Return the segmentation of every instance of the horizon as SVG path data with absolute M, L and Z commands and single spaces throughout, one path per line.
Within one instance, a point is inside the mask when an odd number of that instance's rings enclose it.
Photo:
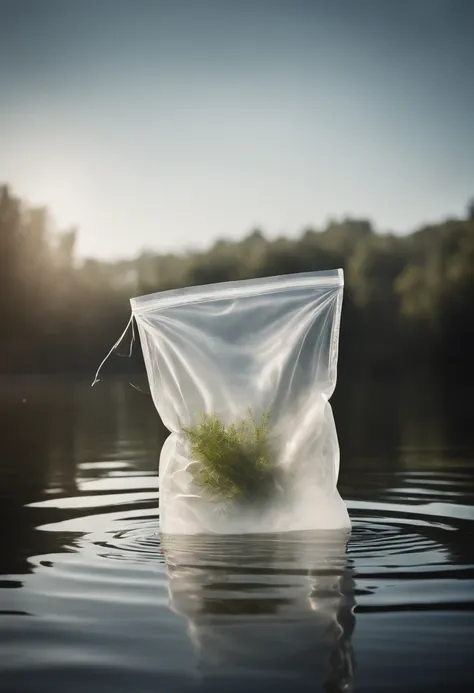
M 294 238 L 307 227 L 318 228 L 346 216 L 370 220 L 377 232 L 410 233 L 427 224 L 462 215 L 474 192 L 474 87 L 470 73 L 474 55 L 470 29 L 474 6 L 467 0 L 405 0 L 389 2 L 335 0 L 329 6 L 320 0 L 241 1 L 224 6 L 214 0 L 138 3 L 125 0 L 74 3 L 55 0 L 0 2 L 3 20 L 0 30 L 0 62 L 3 72 L 3 96 L 0 111 L 0 179 L 30 205 L 47 205 L 59 227 L 78 227 L 78 255 L 112 261 L 137 256 L 144 250 L 160 254 L 206 249 L 219 239 L 237 241 L 258 227 L 270 241 L 279 236 Z M 12 52 L 22 60 L 11 61 Z
M 443 215 L 436 219 L 427 219 L 421 222 L 414 227 L 401 232 L 396 229 L 383 229 L 369 216 L 362 217 L 329 215 L 322 225 L 318 226 L 310 223 L 288 234 L 284 232 L 276 234 L 262 227 L 251 227 L 232 237 L 222 234 L 205 240 L 201 243 L 162 248 L 150 246 L 143 246 L 138 250 L 129 254 L 97 256 L 93 254 L 75 253 L 81 261 L 94 260 L 109 264 L 132 261 L 148 254 L 158 256 L 174 255 L 177 257 L 208 252 L 219 242 L 238 244 L 246 238 L 256 232 L 261 233 L 264 239 L 269 243 L 282 239 L 297 242 L 306 231 L 313 231 L 317 233 L 324 233 L 332 222 L 336 225 L 348 222 L 355 222 L 364 221 L 369 223 L 374 234 L 383 236 L 391 235 L 395 237 L 409 236 L 428 227 L 436 227 L 453 220 L 464 220 L 468 218 L 469 199 L 463 209 L 456 214 Z M 52 231 L 60 234 L 72 230 L 76 231 L 76 245 L 80 240 L 81 228 L 72 226 L 61 228 L 53 226 Z M 42 208 L 41 204 L 30 206 L 29 201 L 24 199 L 16 190 L 9 190 L 13 195 L 17 197 L 31 209 Z M 55 222 L 54 211 L 45 206 L 49 216 L 49 221 Z

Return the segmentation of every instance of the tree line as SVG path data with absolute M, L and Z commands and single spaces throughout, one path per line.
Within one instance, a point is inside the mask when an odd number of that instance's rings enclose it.
M 254 230 L 240 241 L 218 240 L 208 251 L 161 255 L 148 251 L 132 259 L 110 262 L 78 258 L 75 251 L 77 230 L 54 231 L 47 209 L 28 206 L 5 186 L 0 187 L 0 322 L 2 333 L 0 344 L 0 373 L 84 373 L 92 375 L 101 359 L 122 331 L 130 315 L 129 300 L 132 296 L 189 285 L 341 267 L 345 270 L 346 285 L 341 333 L 340 366 L 342 373 L 368 370 L 374 373 L 396 374 L 413 369 L 429 369 L 433 374 L 474 378 L 474 202 L 469 205 L 464 215 L 423 227 L 407 235 L 377 234 L 369 220 L 349 218 L 331 221 L 322 229 L 305 228 L 298 237 L 269 240 L 261 230 Z M 134 359 L 110 359 L 106 369 L 120 371 L 141 368 L 139 356 Z

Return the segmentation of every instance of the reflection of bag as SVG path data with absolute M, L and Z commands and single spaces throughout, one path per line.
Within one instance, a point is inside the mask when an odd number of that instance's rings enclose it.
M 343 530 L 279 534 L 253 536 L 213 536 L 189 537 L 163 535 L 161 543 L 168 571 L 168 585 L 171 609 L 187 619 L 187 631 L 196 650 L 198 671 L 201 676 L 202 690 L 209 691 L 209 683 L 246 682 L 236 690 L 255 691 L 347 691 L 352 689 L 354 662 L 351 639 L 355 625 L 354 608 L 354 581 L 346 553 L 349 531 Z M 210 690 L 226 690 L 226 685 L 216 686 Z
M 162 420 L 172 433 L 162 449 L 160 464 L 161 527 L 165 533 L 238 533 L 350 527 L 347 511 L 336 489 L 339 465 L 339 451 L 336 431 L 329 400 L 335 386 L 343 280 L 342 269 L 242 281 L 174 290 L 132 299 L 132 311 L 137 323 L 153 400 Z

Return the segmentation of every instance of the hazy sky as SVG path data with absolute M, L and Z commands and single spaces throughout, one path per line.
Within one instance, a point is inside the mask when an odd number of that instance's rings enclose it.
M 207 246 L 217 237 L 240 237 L 257 225 L 272 235 L 298 233 L 304 225 L 321 225 L 330 217 L 347 213 L 372 217 L 378 228 L 404 232 L 425 221 L 462 213 L 474 190 L 474 0 L 54 0 L 0 0 L 0 181 L 10 182 L 17 194 L 35 203 L 48 203 L 62 225 L 79 225 L 79 253 L 106 257 L 129 256 L 148 246 L 159 251 Z

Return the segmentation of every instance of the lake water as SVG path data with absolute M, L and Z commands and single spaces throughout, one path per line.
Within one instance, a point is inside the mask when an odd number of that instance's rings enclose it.
M 11 378 L 0 381 L 1 526 L 0 579 L 0 692 L 14 693 L 210 691 L 423 691 L 469 691 L 473 685 L 474 609 L 474 419 L 469 387 L 435 388 L 427 382 L 398 382 L 391 386 L 375 381 L 339 382 L 334 404 L 342 451 L 340 489 L 354 523 L 351 537 L 339 533 L 187 539 L 160 541 L 157 466 L 160 447 L 166 435 L 148 397 L 123 382 L 104 380 L 92 390 L 87 382 Z

